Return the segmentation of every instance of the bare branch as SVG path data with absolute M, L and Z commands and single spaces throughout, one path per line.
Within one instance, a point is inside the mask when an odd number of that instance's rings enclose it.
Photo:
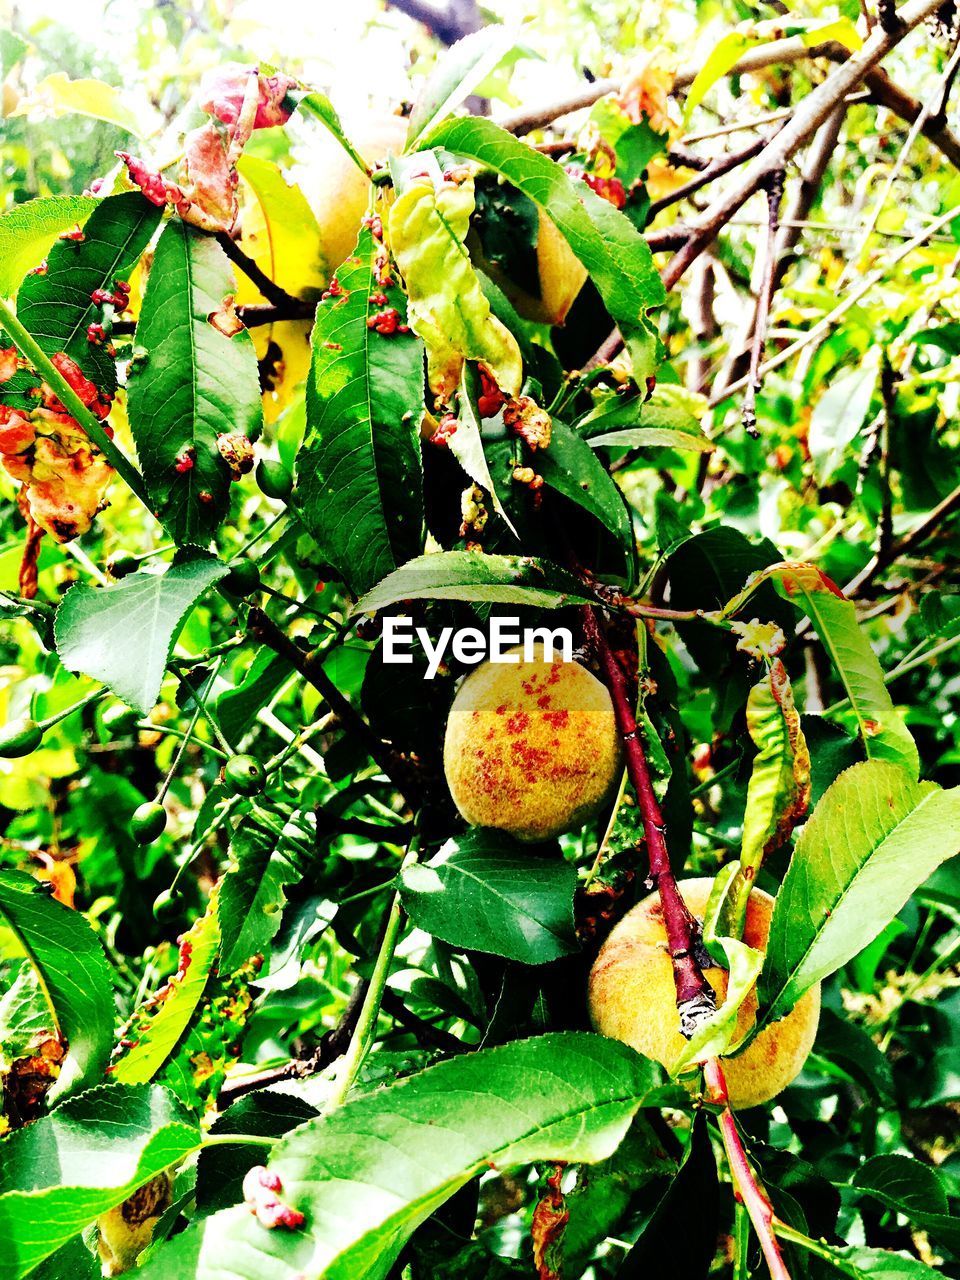
M 765 343 L 770 307 L 776 284 L 776 250 L 780 204 L 782 199 L 784 174 L 782 170 L 772 175 L 767 184 L 768 214 L 767 235 L 763 251 L 763 267 L 757 297 L 756 316 L 752 339 L 747 391 L 742 411 L 743 423 L 748 435 L 757 436 L 755 403 L 761 384 L 760 364 Z

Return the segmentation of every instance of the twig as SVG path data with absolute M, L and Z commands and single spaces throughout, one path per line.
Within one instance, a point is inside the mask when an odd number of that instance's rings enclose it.
M 692 262 L 716 236 L 721 228 L 776 171 L 784 168 L 788 159 L 819 127 L 835 108 L 902 39 L 908 32 L 936 10 L 939 0 L 910 0 L 899 12 L 901 27 L 893 33 L 876 29 L 855 53 L 800 102 L 792 117 L 746 171 L 741 182 L 731 191 L 718 198 L 704 213 L 687 244 L 668 264 L 663 273 L 664 284 L 669 288 L 677 282 Z
M 382 1008 L 401 1026 L 412 1034 L 422 1045 L 438 1049 L 451 1054 L 458 1054 L 469 1051 L 470 1046 L 466 1045 L 451 1033 L 426 1021 L 407 1009 L 401 997 L 387 988 L 383 993 Z
M 400 790 L 409 790 L 409 780 L 400 780 L 394 755 L 373 731 L 358 711 L 341 692 L 323 669 L 323 654 L 311 654 L 300 649 L 268 616 L 262 609 L 255 607 L 250 609 L 247 622 L 249 634 L 286 658 L 298 673 L 318 690 L 349 731 L 359 739 L 373 760 Z
M 582 612 L 586 637 L 596 654 L 613 701 L 617 724 L 623 740 L 628 773 L 637 796 L 648 852 L 651 888 L 656 887 L 660 897 L 667 940 L 672 962 L 681 1034 L 690 1039 L 704 1020 L 716 1011 L 715 996 L 703 973 L 698 957 L 702 950 L 698 925 L 684 903 L 671 867 L 666 842 L 666 826 L 653 787 L 636 720 L 629 699 L 625 676 L 592 608 L 586 605 Z
M 396 947 L 399 940 L 403 918 L 403 911 L 398 890 L 392 900 L 374 968 L 363 1002 L 357 1022 L 336 1074 L 332 1089 L 324 1109 L 325 1114 L 335 1110 L 345 1101 L 361 1067 L 376 1029 L 376 1025 Z M 416 859 L 418 847 L 417 837 L 413 837 L 400 871 Z
M 797 353 L 822 336 L 836 321 L 856 304 L 872 287 L 883 279 L 886 273 L 916 249 L 927 242 L 943 227 L 960 215 L 960 205 L 956 205 L 929 223 L 925 229 L 899 248 L 883 266 L 870 273 L 830 312 L 800 338 L 764 362 L 760 369 L 761 376 L 787 362 Z M 747 379 L 743 378 L 727 387 L 720 393 L 711 397 L 710 407 L 714 407 L 729 396 L 746 385 Z
M 216 234 L 216 239 L 228 257 L 256 287 L 263 297 L 274 306 L 284 308 L 297 305 L 301 300 L 290 294 L 273 280 L 244 252 L 233 238 L 226 231 Z
M 724 1073 L 719 1059 L 713 1058 L 705 1062 L 703 1069 L 708 1101 L 719 1108 L 718 1121 L 728 1165 L 737 1195 L 746 1208 L 758 1238 L 772 1280 L 790 1280 L 790 1274 L 786 1266 L 773 1226 L 775 1219 L 773 1207 L 766 1190 L 756 1176 L 742 1143 L 734 1115 L 730 1106 Z
M 858 595 L 885 568 L 931 536 L 947 518 L 960 509 L 960 485 L 958 485 L 911 532 L 896 542 L 891 544 L 883 556 L 878 553 L 868 563 L 844 588 L 844 594 L 850 597 Z
M 747 434 L 757 438 L 759 434 L 756 424 L 756 398 L 761 386 L 760 365 L 766 339 L 770 307 L 776 284 L 776 250 L 780 204 L 782 199 L 784 174 L 780 169 L 769 178 L 767 185 L 768 215 L 767 220 L 767 235 L 763 253 L 763 266 L 757 298 L 756 316 L 751 344 L 751 351 L 747 390 L 742 410 L 742 421 Z
M 759 138 L 740 150 L 721 157 L 711 162 L 693 179 L 671 193 L 651 203 L 647 220 L 652 221 L 662 210 L 689 197 L 710 183 L 758 155 L 768 143 L 768 138 Z
M 248 1093 L 286 1080 L 303 1079 L 315 1074 L 334 1061 L 344 1052 L 356 1026 L 369 984 L 362 980 L 354 990 L 336 1027 L 323 1035 L 314 1053 L 250 1075 L 240 1076 L 232 1080 L 229 1076 L 218 1096 L 221 1107 Z
M 237 307 L 237 314 L 247 329 L 290 320 L 313 320 L 317 303 L 298 299 L 291 298 L 281 305 L 267 304 L 250 304 Z M 136 321 L 115 321 L 111 331 L 114 336 L 130 336 L 136 332 Z

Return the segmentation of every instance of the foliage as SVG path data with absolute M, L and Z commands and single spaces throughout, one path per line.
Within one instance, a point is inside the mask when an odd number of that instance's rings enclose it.
M 131 1253 L 145 1277 L 613 1280 L 635 1276 L 960 1276 L 960 1085 L 957 543 L 960 225 L 947 12 L 918 0 L 888 33 L 849 4 L 760 19 L 744 5 L 546 4 L 522 34 L 471 4 L 440 8 L 429 32 L 399 0 L 376 14 L 387 57 L 337 67 L 340 34 L 290 47 L 201 1 L 142 7 L 143 31 L 97 50 L 50 21 L 0 30 L 0 524 L 0 1276 L 97 1275 L 111 1222 L 136 1223 Z M 625 769 L 621 785 L 588 822 L 541 845 L 463 823 L 444 780 L 444 727 L 456 690 L 492 629 L 565 630 L 613 700 Z M 688 1041 L 671 1071 L 589 1028 L 588 974 L 612 925 L 656 888 L 676 991 L 663 1025 Z M 787 1014 L 819 983 L 824 1013 L 803 1071 L 773 1102 L 733 1116 L 724 1092 L 724 1058 L 774 1040 Z M 367 126 L 398 76 L 408 102 L 405 147 L 379 152 Z M 767 948 L 743 932 L 753 885 L 774 899 Z M 684 878 L 714 883 L 702 923 L 683 913 Z M 372 110 L 338 113 L 347 78 Z M 330 215 L 330 146 L 345 165 Z M 329 97 L 309 82 L 329 54 Z

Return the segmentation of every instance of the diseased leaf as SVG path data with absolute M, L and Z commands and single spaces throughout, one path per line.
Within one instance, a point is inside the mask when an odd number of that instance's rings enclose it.
M 220 935 L 215 898 L 206 911 L 180 939 L 179 969 L 161 996 L 155 996 L 135 1012 L 131 1031 L 132 1046 L 111 1066 L 112 1078 L 120 1084 L 136 1085 L 148 1082 L 164 1064 L 193 1017 L 219 953 Z
M 623 335 L 632 357 L 634 376 L 641 385 L 654 370 L 658 343 L 650 312 L 664 302 L 664 290 L 647 243 L 627 217 L 587 187 L 571 178 L 562 167 L 483 117 L 452 118 L 429 133 L 423 145 L 440 146 L 492 168 L 534 201 L 542 212 L 553 221 L 591 277 L 611 315 Z
M 40 265 L 61 233 L 84 225 L 100 202 L 93 196 L 57 196 L 37 197 L 15 206 L 0 216 L 0 298 L 13 297 L 27 272 Z
M 48 250 L 46 272 L 26 275 L 17 294 L 17 317 L 48 356 L 64 351 L 99 388 L 111 394 L 116 388 L 116 368 L 106 344 L 92 343 L 88 338 L 88 327 L 103 320 L 103 307 L 92 300 L 97 289 L 114 294 L 116 281 L 126 282 L 147 246 L 160 221 L 160 210 L 137 192 L 127 192 L 100 200 L 84 223 L 81 240 L 58 238 Z
M 774 658 L 765 677 L 751 690 L 747 704 L 747 728 L 757 749 L 748 786 L 740 859 L 741 867 L 749 870 L 753 879 L 766 853 L 782 845 L 806 812 L 810 795 L 810 758 L 795 705 L 789 677 L 780 658 Z
M 573 900 L 577 877 L 575 868 L 560 857 L 555 847 L 553 857 L 539 856 L 502 833 L 478 828 L 449 840 L 429 862 L 409 865 L 401 874 L 401 901 L 414 924 L 457 948 L 480 950 L 528 964 L 541 964 L 577 950 L 573 918 Z
M 103 1213 L 124 1201 L 134 1190 L 199 1147 L 200 1133 L 196 1122 L 167 1091 L 159 1088 L 126 1088 L 112 1085 L 98 1087 L 65 1102 L 50 1114 L 0 1140 L 0 1237 L 4 1242 L 0 1263 L 1 1280 L 19 1280 Z
M 480 416 L 477 406 L 477 378 L 469 364 L 464 363 L 461 379 L 457 428 L 448 439 L 448 447 L 469 477 L 489 494 L 494 508 L 516 536 L 516 530 L 502 503 L 491 475 L 483 446 Z
M 128 410 L 131 429 L 151 501 L 162 523 L 177 543 L 206 544 L 229 508 L 232 471 L 218 445 L 222 437 L 235 435 L 253 440 L 261 430 L 262 414 L 256 357 L 251 337 L 238 320 L 230 302 L 237 289 L 228 260 L 216 240 L 177 219 L 167 223 L 158 242 L 137 327 L 134 354 L 128 373 Z
M 415 336 L 399 331 L 377 332 L 378 315 L 402 325 L 406 316 L 402 291 L 389 278 L 388 262 L 382 245 L 366 227 L 360 233 L 355 253 L 338 270 L 339 288 L 319 303 L 313 334 L 313 358 L 307 386 L 307 430 L 297 458 L 298 483 L 296 498 L 303 523 L 315 538 L 322 553 L 356 594 L 360 594 L 420 549 L 423 513 L 419 426 L 423 411 L 422 349 Z
M 590 603 L 591 599 L 587 586 L 572 575 L 549 562 L 525 557 L 490 555 L 468 551 L 451 551 L 422 556 L 405 564 L 378 583 L 354 608 L 353 613 L 373 612 L 407 599 L 430 598 L 522 604 L 547 608 L 557 608 L 570 604 Z
M 928 783 L 917 783 L 901 766 L 872 759 L 845 771 L 826 793 L 801 834 L 775 902 L 766 959 L 760 985 L 759 1026 L 784 1017 L 807 989 L 844 965 L 881 931 L 918 887 L 944 861 L 960 851 L 960 788 L 944 791 Z
M 408 321 L 426 346 L 430 389 L 442 400 L 448 402 L 459 384 L 465 359 L 482 361 L 503 391 L 510 395 L 518 395 L 522 379 L 522 362 L 518 343 L 492 312 L 464 245 L 475 206 L 473 177 L 447 179 L 437 171 L 434 176 L 411 164 L 396 167 L 394 175 L 397 196 L 389 210 L 389 240 L 409 296 Z M 416 168 L 416 176 L 410 176 L 411 167 Z
M 58 655 L 66 668 L 102 681 L 125 702 L 145 716 L 153 709 L 160 691 L 166 662 L 181 625 L 202 594 L 229 571 L 227 566 L 207 554 L 173 563 L 162 575 L 140 571 L 111 586 L 94 587 L 79 582 L 69 590 L 59 605 L 55 621 L 55 635 Z
M 0 920 L 11 928 L 33 968 L 50 1009 L 54 1024 L 47 1029 L 60 1031 L 68 1049 L 58 1077 L 47 1095 L 50 1103 L 99 1080 L 106 1065 L 113 1039 L 114 1009 L 111 973 L 101 943 L 83 917 L 44 893 L 38 882 L 24 872 L 0 871 Z
M 142 1280 L 166 1280 L 171 1275 L 217 1280 L 241 1274 L 259 1280 L 290 1280 L 297 1273 L 333 1280 L 383 1280 L 414 1229 L 473 1177 L 492 1166 L 503 1169 L 543 1159 L 592 1163 L 611 1155 L 658 1077 L 657 1068 L 622 1044 L 586 1033 L 557 1033 L 479 1051 L 450 1060 L 351 1101 L 329 1115 L 302 1125 L 272 1149 L 268 1167 L 280 1178 L 283 1200 L 306 1215 L 305 1225 L 297 1231 L 267 1231 L 241 1206 L 217 1213 L 176 1236 L 142 1271 Z
M 256 825 L 255 819 L 246 819 L 235 830 L 231 843 L 232 864 L 219 882 L 217 915 L 222 939 L 220 968 L 223 973 L 232 972 L 257 952 L 263 953 L 280 927 L 282 909 L 286 901 L 285 886 L 300 880 L 300 873 L 276 847 L 277 837 Z

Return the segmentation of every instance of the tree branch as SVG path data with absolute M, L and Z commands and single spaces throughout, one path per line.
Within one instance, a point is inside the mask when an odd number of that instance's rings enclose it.
M 664 923 L 673 969 L 680 1029 L 687 1038 L 692 1037 L 700 1024 L 716 1010 L 715 996 L 703 973 L 699 958 L 702 953 L 699 927 L 683 901 L 670 864 L 666 841 L 666 826 L 653 786 L 627 689 L 626 678 L 592 608 L 586 605 L 582 612 L 586 637 L 599 659 L 605 682 L 610 692 L 623 742 L 629 776 L 637 796 L 648 852 L 651 885 L 657 888 L 662 906 Z
M 755 140 L 739 151 L 730 153 L 711 162 L 694 178 L 668 195 L 651 203 L 647 220 L 652 221 L 662 210 L 685 199 L 694 194 L 706 185 L 729 172 L 758 155 L 768 143 L 768 139 L 762 137 Z M 688 164 L 688 160 L 677 157 L 679 163 Z
M 800 103 L 792 117 L 751 165 L 736 188 L 720 197 L 706 210 L 686 245 L 667 265 L 663 273 L 664 284 L 669 288 L 677 282 L 691 263 L 716 236 L 719 231 L 746 202 L 776 171 L 784 168 L 788 159 L 824 122 L 836 107 L 899 42 L 910 31 L 938 8 L 939 0 L 910 0 L 899 12 L 901 27 L 893 34 L 877 28 L 857 51 Z
M 216 235 L 216 239 L 223 249 L 226 255 L 255 286 L 265 299 L 275 307 L 284 308 L 297 305 L 300 301 L 276 283 L 244 252 L 233 238 L 227 232 L 221 232 Z
M 763 251 L 763 267 L 757 296 L 756 315 L 752 339 L 747 391 L 742 410 L 742 420 L 747 434 L 757 438 L 756 413 L 756 398 L 761 386 L 760 365 L 766 339 L 770 307 L 776 286 L 776 247 L 778 232 L 779 209 L 782 198 L 784 173 L 781 169 L 771 176 L 767 185 L 768 213 L 767 236 Z

